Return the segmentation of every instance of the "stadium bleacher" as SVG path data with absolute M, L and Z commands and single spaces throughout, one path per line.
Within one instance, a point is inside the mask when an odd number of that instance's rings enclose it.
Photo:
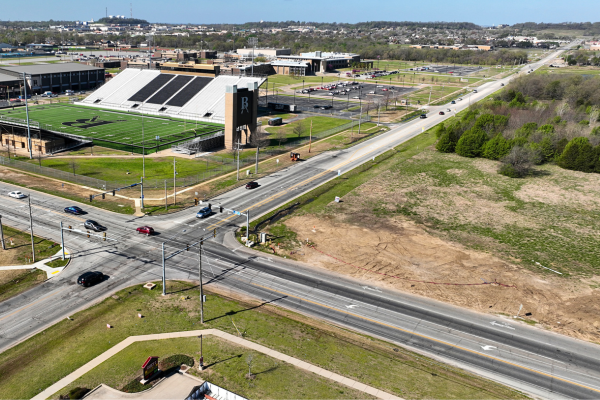
M 166 105 L 169 106 L 183 107 L 190 99 L 196 95 L 215 78 L 201 77 L 196 77 L 176 95 L 167 102 Z
M 155 93 L 157 92 L 170 81 L 175 77 L 175 75 L 165 74 L 158 74 L 154 79 L 127 100 L 133 102 L 144 102 Z
M 193 77 L 188 75 L 178 75 L 167 84 L 159 91 L 147 100 L 146 102 L 152 104 L 162 104 L 166 102 L 174 95 L 193 79 Z
M 225 90 L 227 85 L 236 85 L 246 88 L 249 82 L 258 82 L 259 86 L 264 82 L 264 78 L 231 76 L 219 76 L 215 78 L 185 75 L 169 74 L 154 70 L 126 69 L 100 88 L 81 101 L 82 105 L 126 111 L 133 111 L 159 115 L 165 115 L 187 119 L 221 123 L 225 116 Z

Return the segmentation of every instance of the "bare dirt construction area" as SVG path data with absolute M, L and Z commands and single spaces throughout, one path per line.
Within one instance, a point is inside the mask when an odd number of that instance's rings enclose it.
M 277 252 L 313 265 L 390 287 L 484 312 L 514 316 L 522 303 L 521 321 L 582 339 L 600 342 L 600 234 L 600 175 L 565 170 L 553 165 L 541 166 L 535 175 L 524 179 L 512 179 L 497 174 L 497 163 L 489 160 L 464 158 L 453 154 L 441 154 L 430 147 L 413 157 L 381 170 L 370 179 L 345 195 L 340 203 L 332 202 L 321 208 L 303 207 L 271 227 L 272 232 L 287 232 L 288 243 Z M 306 246 L 307 239 L 314 247 Z

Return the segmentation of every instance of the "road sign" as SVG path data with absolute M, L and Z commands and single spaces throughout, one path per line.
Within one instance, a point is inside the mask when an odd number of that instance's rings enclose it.
M 232 212 L 236 215 L 242 215 L 241 212 L 237 211 L 234 211 Z

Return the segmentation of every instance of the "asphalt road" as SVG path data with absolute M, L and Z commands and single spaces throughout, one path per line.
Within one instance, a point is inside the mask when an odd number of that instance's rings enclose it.
M 533 328 L 503 317 L 480 314 L 435 301 L 377 287 L 241 247 L 231 237 L 231 230 L 245 224 L 245 218 L 226 213 L 217 213 L 204 220 L 196 220 L 193 209 L 166 216 L 138 218 L 120 215 L 82 205 L 90 215 L 79 217 L 65 215 L 61 210 L 73 202 L 34 191 L 32 195 L 34 230 L 41 235 L 59 241 L 59 221 L 79 228 L 85 218 L 95 219 L 107 226 L 107 242 L 73 233 L 66 234 L 66 246 L 73 254 L 72 264 L 59 275 L 33 289 L 0 304 L 0 350 L 5 350 L 59 320 L 129 285 L 161 278 L 161 243 L 165 243 L 167 255 L 202 237 L 208 237 L 215 228 L 220 233 L 203 246 L 203 279 L 206 285 L 215 285 L 238 293 L 242 293 L 391 341 L 440 358 L 531 393 L 548 398 L 600 398 L 600 346 Z M 211 200 L 214 210 L 218 204 L 243 212 L 249 210 L 252 218 L 261 215 L 326 182 L 407 140 L 452 115 L 439 116 L 436 112 L 447 107 L 430 107 L 430 118 L 402 124 L 377 137 L 345 150 L 320 155 L 259 180 L 261 186 L 255 190 L 236 189 Z M 4 224 L 28 230 L 28 210 L 24 201 L 9 198 L 3 194 L 16 188 L 0 182 L 0 204 Z M 196 249 L 179 254 L 166 262 L 167 279 L 198 279 L 198 257 Z M 89 270 L 100 270 L 108 277 L 104 283 L 85 289 L 76 285 L 75 280 L 80 273 Z M 502 81 L 480 85 L 478 94 L 472 94 L 472 102 L 483 98 L 498 89 Z M 150 224 L 159 234 L 152 237 L 136 234 L 135 227 Z M 468 98 L 454 106 L 458 112 L 468 106 Z

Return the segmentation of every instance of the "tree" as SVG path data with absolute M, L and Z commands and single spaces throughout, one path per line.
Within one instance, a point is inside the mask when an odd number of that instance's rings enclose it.
M 533 157 L 532 150 L 521 146 L 514 146 L 508 155 L 502 158 L 499 173 L 508 177 L 517 178 L 523 177 L 529 174 L 533 165 L 532 159 Z
M 297 135 L 298 138 L 303 134 L 305 130 L 304 121 L 303 119 L 300 119 L 293 124 L 292 130 L 293 134 Z
M 281 147 L 282 143 L 285 143 L 287 140 L 287 135 L 285 129 L 281 128 L 277 130 L 276 133 L 275 137 L 278 142 L 278 146 Z
M 251 134 L 250 139 L 250 144 L 255 147 L 263 148 L 268 146 L 270 144 L 270 140 L 268 137 L 268 133 L 267 133 L 262 125 L 258 125 L 254 133 Z
M 246 377 L 250 379 L 251 379 L 255 376 L 251 373 L 251 367 L 254 359 L 254 355 L 253 353 L 249 353 L 246 358 L 246 362 L 248 366 L 249 370 L 249 371 Z
M 448 153 L 452 153 L 455 151 L 456 143 L 452 140 L 451 135 L 447 132 L 443 134 L 442 135 L 436 145 L 436 149 L 441 152 Z
M 472 129 L 463 133 L 463 134 L 458 141 L 455 149 L 456 153 L 462 156 L 472 158 L 481 155 L 482 149 L 487 140 L 487 134 L 483 130 L 479 129 Z
M 586 137 L 577 137 L 570 140 L 557 160 L 557 164 L 563 168 L 585 172 L 592 172 L 595 165 L 594 150 Z
M 508 155 L 511 150 L 512 146 L 510 142 L 504 138 L 502 134 L 498 134 L 493 138 L 484 144 L 483 148 L 482 155 L 485 158 L 493 160 L 498 160 Z

